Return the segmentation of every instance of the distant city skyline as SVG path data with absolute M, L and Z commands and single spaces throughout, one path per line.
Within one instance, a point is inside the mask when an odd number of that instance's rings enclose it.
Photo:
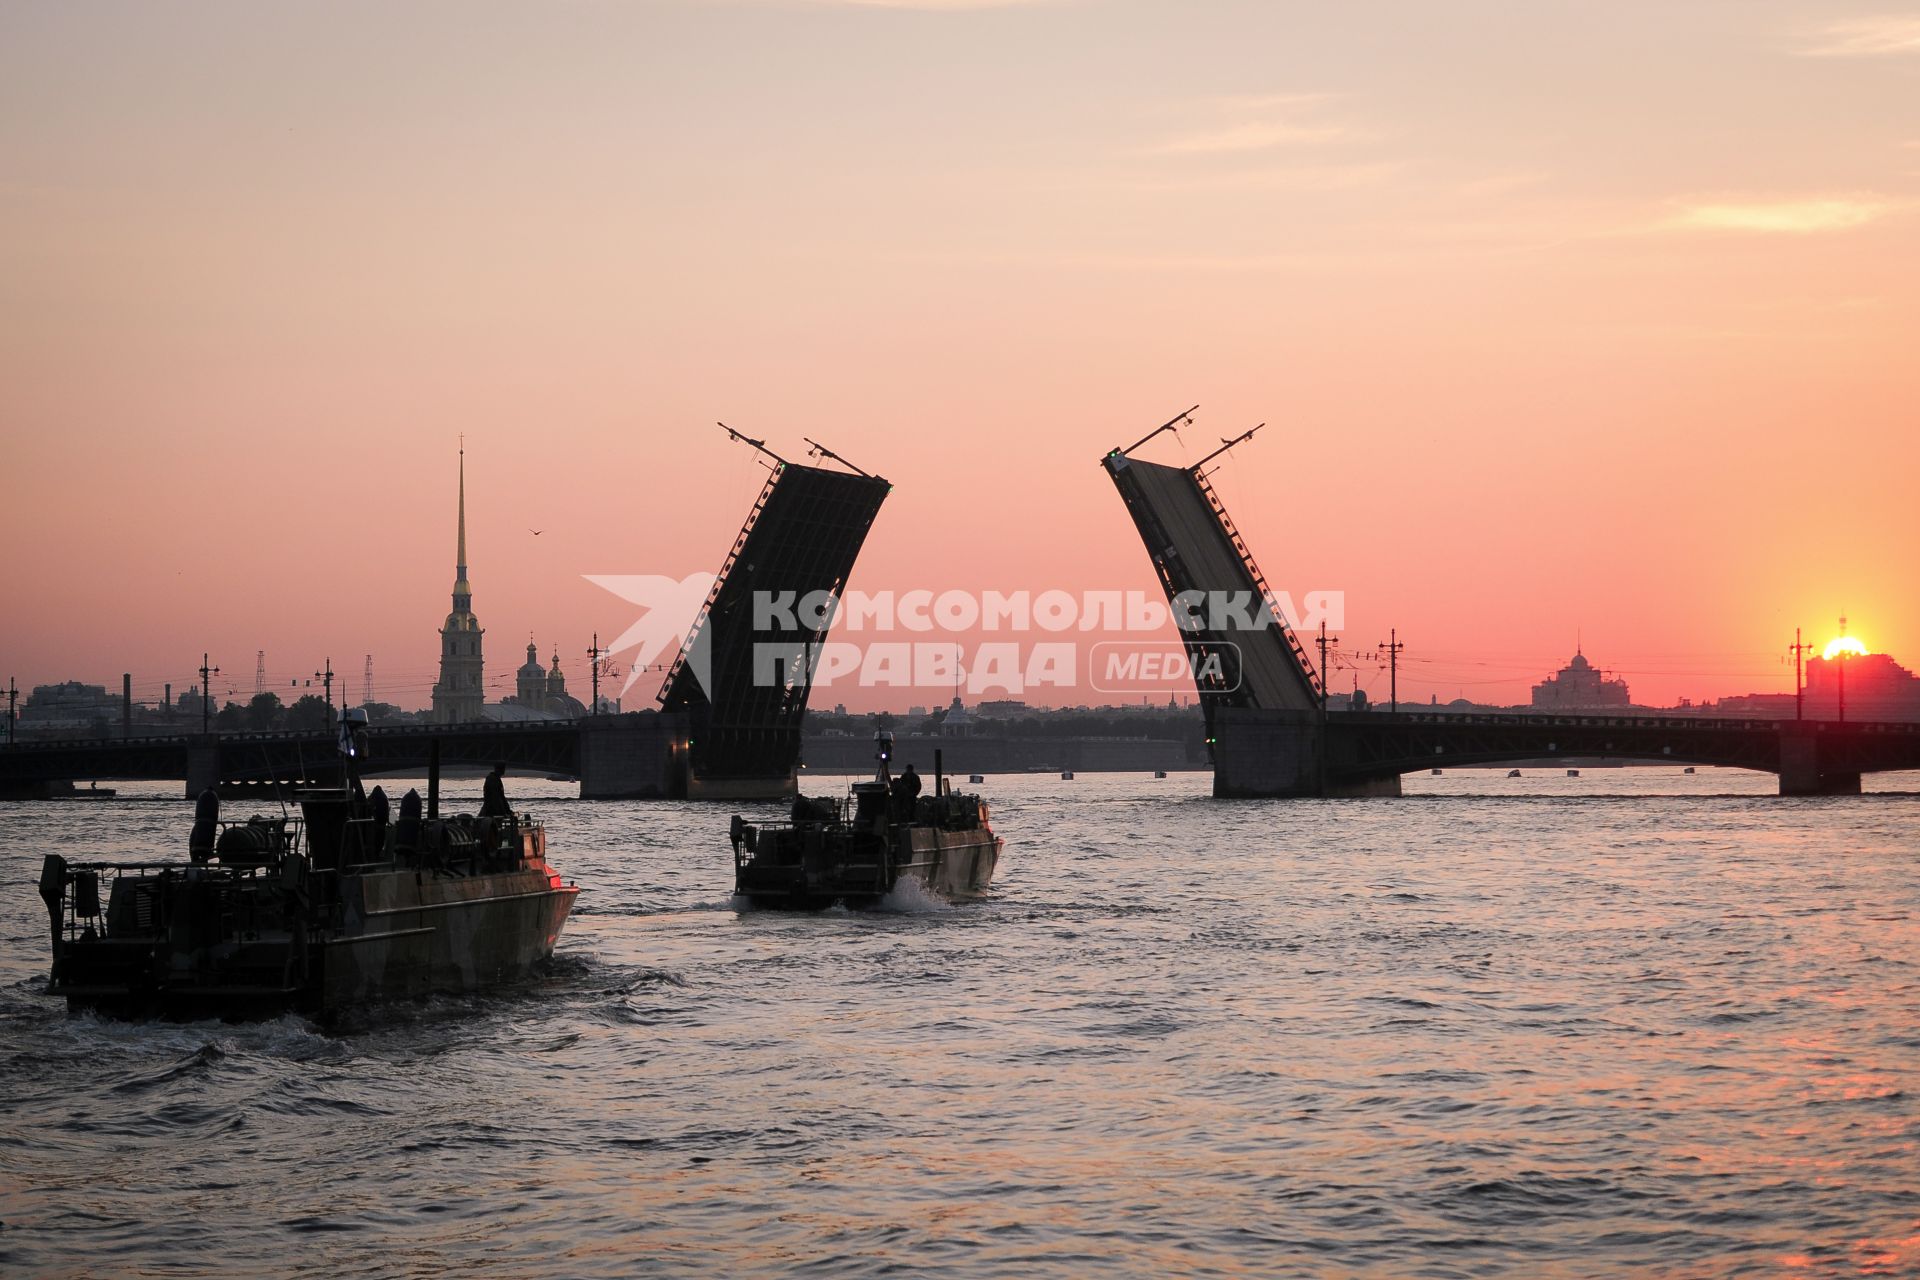
M 583 575 L 713 572 L 764 474 L 710 424 L 721 418 L 799 459 L 812 436 L 895 483 L 851 583 L 862 590 L 1152 590 L 1151 567 L 1095 460 L 1196 400 L 1199 425 L 1155 455 L 1175 462 L 1266 420 L 1213 478 L 1277 589 L 1345 592 L 1348 651 L 1402 638 L 1401 697 L 1516 701 L 1583 644 L 1650 706 L 1790 688 L 1793 628 L 1824 644 L 1844 611 L 1869 649 L 1920 658 L 1919 521 L 1909 490 L 1920 469 L 1920 133 L 1910 113 L 1920 50 L 1870 7 L 1792 2 L 1731 6 L 1306 5 L 683 3 L 635 7 L 7 7 L 0 21 L 0 390 L 8 560 L 0 680 L 186 686 L 204 651 L 244 696 L 260 649 L 281 682 L 333 664 L 356 691 L 367 653 L 386 700 L 424 706 L 436 674 L 459 440 L 466 435 L 473 586 L 502 652 L 556 649 L 582 697 L 588 640 L 626 628 L 629 608 Z M 489 668 L 489 699 L 514 691 L 514 656 Z M 888 691 L 899 708 L 936 692 Z

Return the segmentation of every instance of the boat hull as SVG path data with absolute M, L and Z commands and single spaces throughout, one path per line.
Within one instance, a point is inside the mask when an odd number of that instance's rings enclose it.
M 93 1010 L 119 1017 L 180 1020 L 269 1018 L 288 1011 L 323 1016 L 357 1005 L 437 994 L 465 994 L 523 979 L 552 952 L 579 890 L 544 869 L 529 867 L 491 874 L 446 877 L 411 868 L 341 877 L 338 929 L 270 928 L 231 938 L 196 937 L 190 922 L 149 937 L 68 941 L 60 945 L 48 994 L 65 997 L 71 1010 Z
M 420 871 L 400 871 L 356 878 L 357 900 L 348 903 L 348 920 L 359 926 L 321 944 L 317 1005 L 322 1012 L 369 1001 L 478 991 L 524 978 L 538 962 L 550 957 L 579 890 L 537 870 L 525 870 L 473 877 L 435 878 Z
M 981 894 L 990 886 L 1004 843 L 988 829 L 953 831 L 928 828 L 908 828 L 897 858 L 879 851 L 819 849 L 790 864 L 754 859 L 738 865 L 735 892 L 759 908 L 818 910 L 840 903 L 850 907 L 872 906 L 895 890 L 903 880 L 915 881 L 943 899 L 963 899 Z

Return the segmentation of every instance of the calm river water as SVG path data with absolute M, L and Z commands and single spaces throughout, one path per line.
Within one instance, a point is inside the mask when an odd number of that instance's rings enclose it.
M 43 996 L 47 926 L 33 886 L 41 856 L 183 855 L 190 809 L 153 800 L 0 806 L 0 1272 L 41 1276 L 1086 1275 L 1554 1276 L 1920 1274 L 1920 774 L 1878 777 L 1864 798 L 1780 800 L 1765 775 L 1633 768 L 1507 779 L 1500 771 L 1413 777 L 1401 801 L 1213 802 L 1204 775 L 988 779 L 1006 857 L 988 900 L 803 916 L 735 909 L 724 806 L 576 802 L 559 784 L 515 782 L 513 796 L 548 822 L 552 860 L 585 889 L 550 973 L 528 990 L 393 1009 L 323 1030 L 291 1018 L 263 1025 L 118 1025 L 68 1014 Z

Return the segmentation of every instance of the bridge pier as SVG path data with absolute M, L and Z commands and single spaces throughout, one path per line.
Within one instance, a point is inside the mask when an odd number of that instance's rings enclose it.
M 1839 770 L 1822 770 L 1822 741 L 1814 722 L 1796 722 L 1782 728 L 1780 742 L 1779 795 L 1786 796 L 1856 795 L 1862 791 L 1861 773 Z
M 1218 798 L 1355 797 L 1396 797 L 1402 794 L 1399 775 L 1359 776 L 1348 770 L 1323 770 L 1322 758 L 1327 749 L 1325 730 L 1316 713 L 1223 707 L 1216 711 L 1213 724 L 1214 794 Z
M 1317 718 L 1311 713 L 1221 707 L 1214 712 L 1211 751 L 1214 763 L 1214 797 L 1223 798 L 1300 797 L 1320 795 L 1320 756 L 1323 736 Z
M 684 715 L 648 711 L 590 718 L 579 723 L 579 773 L 582 799 L 665 799 L 687 797 L 687 723 Z
M 221 781 L 221 752 L 217 739 L 210 736 L 194 743 L 186 749 L 185 798 L 192 800 L 209 787 L 218 788 Z

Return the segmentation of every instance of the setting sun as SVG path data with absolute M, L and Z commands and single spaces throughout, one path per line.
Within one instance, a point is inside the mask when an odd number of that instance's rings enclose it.
M 1854 656 L 1864 656 L 1869 652 L 1862 642 L 1851 636 L 1841 636 L 1829 642 L 1822 651 L 1823 659 L 1832 660 L 1841 655 Z

